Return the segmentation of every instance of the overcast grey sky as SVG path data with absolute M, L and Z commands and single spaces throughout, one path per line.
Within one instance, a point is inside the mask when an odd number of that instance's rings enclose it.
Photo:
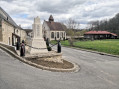
M 113 17 L 115 14 L 119 13 L 119 0 L 0 0 L 0 5 L 14 20 L 19 26 L 20 23 L 22 27 L 25 28 L 31 28 L 33 22 L 33 18 L 37 16 L 39 16 L 40 17 L 42 22 L 45 20 L 48 20 L 49 16 L 52 14 L 55 20 L 56 21 L 60 21 L 60 22 L 68 20 L 68 18 L 72 18 L 80 22 L 80 28 L 86 28 L 88 22 L 94 20 L 108 19 Z

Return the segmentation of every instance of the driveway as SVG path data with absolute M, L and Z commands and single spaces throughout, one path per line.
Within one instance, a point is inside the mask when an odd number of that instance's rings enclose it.
M 63 53 L 63 57 L 67 60 L 77 63 L 80 67 L 81 68 L 79 72 L 66 73 L 58 72 L 52 72 L 44 70 L 39 69 L 26 64 L 21 62 L 18 60 L 12 57 L 0 49 L 0 89 L 119 89 L 119 58 L 102 55 L 97 54 L 83 51 L 74 49 L 68 48 L 63 47 L 62 49 Z

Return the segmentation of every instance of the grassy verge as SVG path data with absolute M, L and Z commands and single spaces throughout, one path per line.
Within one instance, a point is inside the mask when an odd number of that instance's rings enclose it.
M 117 39 L 110 39 L 106 40 L 102 40 L 88 41 L 78 41 L 74 42 L 74 47 L 80 48 L 93 50 L 96 51 L 103 52 L 116 55 L 119 55 L 119 40 Z M 65 41 L 61 41 L 61 44 L 65 46 L 70 46 L 69 42 L 67 40 Z M 56 41 L 51 41 L 51 43 L 54 43 Z

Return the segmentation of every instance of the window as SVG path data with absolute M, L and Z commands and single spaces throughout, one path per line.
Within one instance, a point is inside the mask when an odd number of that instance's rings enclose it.
M 2 27 L 2 22 L 0 20 L 0 27 Z
M 59 32 L 57 32 L 57 38 L 59 38 Z
M 18 33 L 18 29 L 16 32 Z
M 54 32 L 51 32 L 51 38 L 54 38 Z
M 63 37 L 63 31 L 62 33 L 62 39 Z
M 66 34 L 64 31 L 64 38 Z
M 10 36 L 9 39 L 8 43 L 10 46 Z

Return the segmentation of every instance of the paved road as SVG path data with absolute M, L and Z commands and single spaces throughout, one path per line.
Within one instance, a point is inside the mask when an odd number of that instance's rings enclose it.
M 35 68 L 19 61 L 18 60 L 11 57 L 3 51 L 0 50 L 0 89 L 119 89 L 119 58 L 112 57 L 88 52 L 77 50 L 69 48 L 65 48 L 63 47 L 64 58 L 68 60 L 76 63 L 80 65 L 81 69 L 79 72 L 74 73 L 70 73 L 52 72 L 43 70 Z

